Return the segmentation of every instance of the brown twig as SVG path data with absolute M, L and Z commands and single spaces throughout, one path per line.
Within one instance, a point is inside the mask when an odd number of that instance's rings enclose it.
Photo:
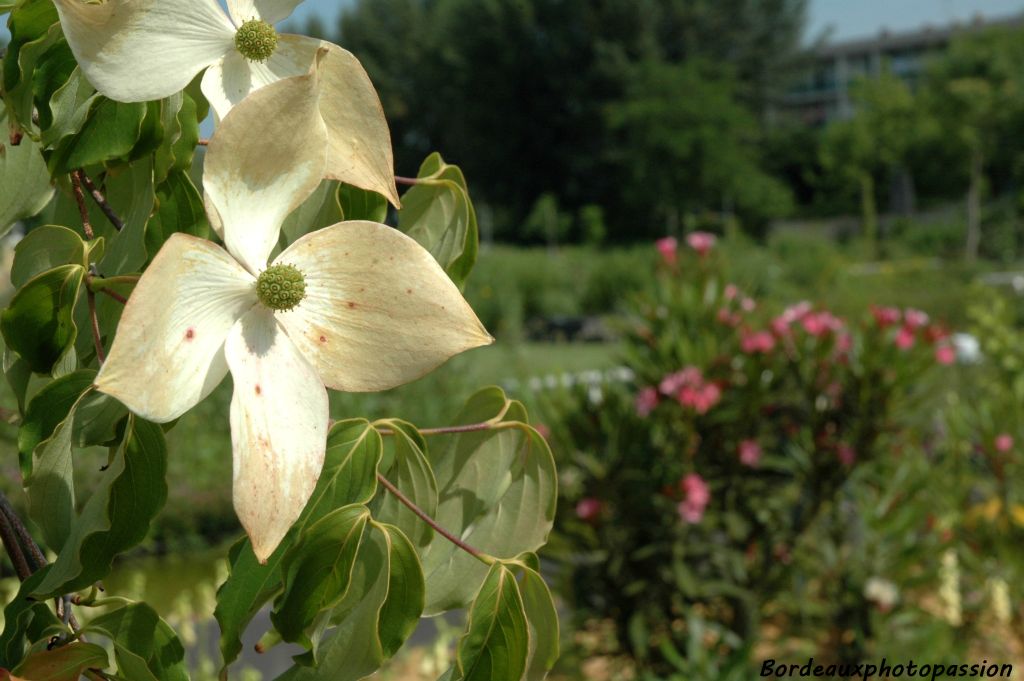
M 5 496 L 0 492 L 0 513 L 5 515 L 13 528 L 22 545 L 28 550 L 28 556 L 34 563 L 33 571 L 40 569 L 47 564 L 46 558 L 30 534 Z
M 122 231 L 126 225 L 117 215 L 104 196 L 89 177 L 83 170 L 79 170 L 80 179 L 98 206 L 117 231 Z
M 127 304 L 127 298 L 113 291 L 103 288 L 105 289 L 99 289 L 101 293 L 105 294 L 123 305 Z
M 95 294 L 91 289 L 87 289 L 86 291 L 91 323 L 93 337 L 98 361 L 101 365 L 105 362 L 106 358 L 102 344 L 101 337 L 96 310 Z
M 4 494 L 0 490 L 0 532 L 3 536 L 3 542 L 14 563 L 16 559 L 16 554 L 20 556 L 26 570 L 24 575 L 17 565 L 15 566 L 21 582 L 36 571 L 47 565 L 47 559 L 17 514 Z M 70 604 L 71 599 L 67 596 L 62 596 L 55 599 L 57 606 L 57 613 L 73 631 L 77 632 L 80 628 L 79 623 L 71 611 Z M 31 566 L 22 551 L 26 549 L 31 560 Z M 12 543 L 8 544 L 8 530 L 11 534 L 10 539 Z M 80 635 L 80 640 L 85 641 L 85 637 Z
M 73 192 L 79 211 L 85 236 L 87 240 L 93 240 L 94 234 L 88 212 L 82 187 L 81 170 L 75 170 L 70 174 Z
M 26 580 L 33 572 L 30 567 L 25 556 L 11 521 L 6 512 L 0 511 L 0 539 L 10 558 L 20 582 Z
M 399 176 L 395 176 L 395 180 L 397 184 L 404 185 L 409 185 L 409 186 L 418 184 L 419 180 L 416 178 L 411 178 Z
M 403 504 L 435 531 L 459 548 L 473 556 L 485 564 L 490 565 L 494 563 L 494 558 L 483 553 L 459 539 L 439 524 L 408 498 L 394 485 L 378 472 L 377 476 L 378 482 L 383 486 Z

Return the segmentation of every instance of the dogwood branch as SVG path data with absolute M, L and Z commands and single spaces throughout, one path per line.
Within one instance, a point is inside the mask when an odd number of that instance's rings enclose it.
M 517 422 L 488 421 L 470 424 L 431 428 L 417 428 L 418 432 L 424 436 L 431 436 L 477 432 L 493 430 L 503 430 L 521 428 L 525 425 Z M 395 435 L 395 431 L 390 429 L 377 429 L 382 436 L 391 436 Z
M 87 240 L 93 240 L 94 234 L 89 217 L 82 186 L 81 170 L 76 170 L 71 173 L 72 188 L 76 203 L 78 207 L 83 227 L 83 230 Z
M 27 579 L 32 573 L 14 529 L 11 520 L 5 511 L 0 510 L 0 538 L 20 581 Z
M 405 495 L 394 485 L 378 472 L 377 478 L 381 485 L 385 487 L 400 502 L 408 508 L 435 531 L 456 546 L 487 565 L 495 564 L 496 559 L 476 549 L 458 538 L 439 524 Z
M 81 181 L 89 192 L 92 198 L 116 230 L 120 232 L 124 229 L 125 224 L 112 208 L 105 197 L 96 186 L 86 173 L 81 169 L 75 172 L 77 172 Z
M 95 293 L 88 287 L 86 291 L 92 331 L 98 361 L 101 365 L 105 362 L 106 358 L 102 343 L 96 310 Z

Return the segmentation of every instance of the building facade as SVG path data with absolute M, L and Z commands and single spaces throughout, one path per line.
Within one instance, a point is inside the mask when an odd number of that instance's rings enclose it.
M 858 79 L 876 77 L 886 70 L 902 79 L 914 88 L 923 75 L 930 57 L 945 50 L 953 39 L 959 35 L 995 27 L 1014 27 L 1024 25 L 1024 15 L 1019 15 L 987 20 L 978 15 L 969 23 L 956 23 L 940 28 L 927 26 L 915 31 L 895 33 L 882 31 L 876 37 L 823 44 L 812 50 L 806 72 L 785 95 L 782 108 L 787 118 L 794 118 L 810 126 L 821 126 L 831 121 L 849 118 L 853 113 L 850 92 L 851 87 Z

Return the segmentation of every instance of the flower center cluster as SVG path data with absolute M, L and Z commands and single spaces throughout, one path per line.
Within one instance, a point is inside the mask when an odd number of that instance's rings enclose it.
M 257 295 L 261 303 L 272 310 L 281 311 L 291 310 L 301 302 L 305 296 L 306 286 L 303 274 L 295 266 L 288 264 L 270 266 L 258 276 L 256 287 Z
M 268 23 L 258 19 L 252 19 L 243 23 L 236 33 L 235 40 L 236 49 L 249 61 L 264 62 L 274 53 L 278 43 L 278 36 L 274 28 Z

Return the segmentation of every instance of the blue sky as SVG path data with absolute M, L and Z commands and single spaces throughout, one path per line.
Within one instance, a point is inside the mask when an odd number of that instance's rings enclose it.
M 968 20 L 978 11 L 986 16 L 1000 16 L 1024 11 L 1024 0 L 810 0 L 810 13 L 809 38 L 818 37 L 830 24 L 835 29 L 831 35 L 834 40 L 875 34 L 882 26 L 894 31 L 916 28 L 927 22 L 937 26 L 948 23 L 955 19 Z M 295 18 L 304 22 L 306 17 L 319 13 L 330 25 L 339 17 L 343 7 L 352 4 L 352 0 L 305 0 L 296 11 Z

